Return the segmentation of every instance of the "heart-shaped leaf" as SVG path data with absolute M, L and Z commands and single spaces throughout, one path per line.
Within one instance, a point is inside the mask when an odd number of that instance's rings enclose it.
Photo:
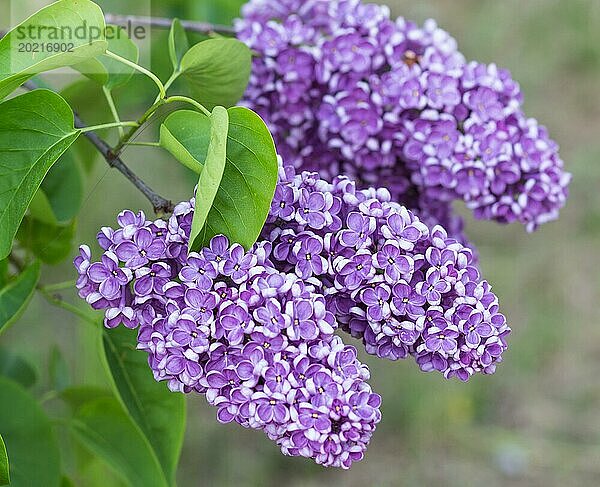
M 192 251 L 207 245 L 212 237 L 219 234 L 224 234 L 233 242 L 237 242 L 248 248 L 254 244 L 260 233 L 266 220 L 274 193 L 278 175 L 278 167 L 276 151 L 270 132 L 261 118 L 251 110 L 241 107 L 234 107 L 227 110 L 229 118 L 226 153 L 226 163 L 218 190 L 209 209 L 204 201 L 197 201 L 194 219 L 201 218 L 206 221 L 193 241 Z M 206 117 L 198 112 L 183 110 L 170 115 L 164 122 L 164 126 L 168 127 L 169 135 L 185 155 L 188 167 L 197 167 L 203 164 L 209 151 L 210 132 L 206 130 Z M 202 198 L 203 184 L 201 171 L 197 192 Z M 204 217 L 203 212 L 209 213 Z
M 182 58 L 180 68 L 183 78 L 188 82 L 192 96 L 210 109 L 218 105 L 229 107 L 235 105 L 242 96 L 248 83 L 251 69 L 251 51 L 246 45 L 235 39 L 227 38 L 219 38 L 202 41 L 190 48 Z
M 229 129 L 227 147 L 227 161 L 220 187 L 207 220 L 207 230 L 201 243 L 205 246 L 214 235 L 225 234 L 233 241 L 239 243 L 248 249 L 255 243 L 263 227 L 269 212 L 278 178 L 278 164 L 276 151 L 272 136 L 263 120 L 252 110 L 242 107 L 229 108 Z
M 27 80 L 36 74 L 62 67 L 78 64 L 105 52 L 107 48 L 107 42 L 104 35 L 105 23 L 103 13 L 99 6 L 89 0 L 60 0 L 40 10 L 11 30 L 0 42 L 0 99 L 4 98 Z M 20 52 L 19 44 L 28 42 L 41 45 L 65 44 L 72 49 L 58 49 L 53 52 L 44 52 L 43 48 L 35 52 Z
M 10 253 L 14 236 L 29 205 L 49 169 L 77 138 L 80 132 L 74 128 L 73 112 L 65 100 L 55 93 L 47 90 L 36 90 L 0 103 L 0 260 Z
M 40 276 L 40 264 L 36 262 L 27 268 L 13 281 L 8 283 L 5 287 L 0 290 L 0 334 L 19 318 L 32 296 L 34 292 Z
M 120 399 L 127 413 L 138 426 L 156 455 L 164 473 L 164 477 L 173 483 L 184 437 L 186 412 L 185 405 L 185 397 L 181 394 L 170 392 L 164 383 L 156 383 L 148 366 L 146 353 L 136 350 L 137 333 L 122 326 L 104 333 L 102 342 L 108 371 L 112 379 L 115 392 Z
M 9 456 L 10 464 L 11 485 L 18 486 L 32 486 L 59 487 L 61 478 L 59 448 L 49 419 L 35 398 L 16 383 L 0 376 L 0 426 Z

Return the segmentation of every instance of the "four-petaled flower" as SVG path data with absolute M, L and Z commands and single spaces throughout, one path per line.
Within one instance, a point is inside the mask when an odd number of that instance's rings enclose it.
M 87 270 L 87 275 L 91 281 L 99 284 L 99 293 L 106 299 L 111 300 L 119 297 L 124 286 L 130 282 L 132 278 L 132 274 L 129 268 L 119 268 L 119 261 L 116 255 L 109 251 L 102 256 L 101 261 L 91 264 Z
M 436 269 L 429 269 L 426 276 L 425 280 L 418 283 L 415 289 L 417 293 L 424 297 L 430 305 L 436 305 L 440 304 L 443 294 L 449 291 L 451 287 L 450 284 L 441 277 L 441 273 Z
M 323 250 L 323 243 L 319 238 L 311 236 L 296 242 L 293 249 L 296 259 L 296 270 L 299 276 L 306 279 L 314 275 L 321 275 L 327 268 L 327 263 L 321 254 Z
M 126 266 L 130 268 L 137 268 L 145 265 L 152 260 L 157 260 L 161 258 L 165 251 L 165 245 L 164 240 L 155 237 L 149 229 L 145 228 L 139 228 L 133 235 L 132 240 L 126 240 L 118 244 L 115 249 L 115 253 L 119 260 L 124 261 Z
M 406 255 L 404 255 L 398 245 L 391 243 L 387 243 L 376 253 L 376 266 L 379 268 L 384 270 L 384 274 L 387 281 L 392 284 L 396 283 L 402 278 L 410 281 L 414 267 L 414 263 L 412 258 Z

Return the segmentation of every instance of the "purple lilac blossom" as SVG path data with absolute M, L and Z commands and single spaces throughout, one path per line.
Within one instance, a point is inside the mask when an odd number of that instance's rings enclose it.
M 294 272 L 304 278 L 303 267 L 298 267 L 306 255 L 306 242 L 311 242 L 310 262 L 319 261 L 319 265 L 311 267 L 310 280 L 325 297 L 328 309 L 333 312 L 342 329 L 363 340 L 367 353 L 394 360 L 412 356 L 423 371 L 440 371 L 446 378 L 455 377 L 465 381 L 475 373 L 492 374 L 507 346 L 506 338 L 510 331 L 505 318 L 499 311 L 498 300 L 474 264 L 472 251 L 448 235 L 444 228 L 438 225 L 430 229 L 409 210 L 393 201 L 388 189 L 357 190 L 355 182 L 341 175 L 330 183 L 320 178 L 318 173 L 303 172 L 297 175 L 292 166 L 280 169 L 280 185 L 289 188 L 277 194 L 296 195 L 286 199 L 287 212 L 285 218 L 278 213 L 279 197 L 275 197 L 262 236 L 273 245 L 272 262 L 280 272 Z M 302 201 L 308 197 L 318 199 L 331 201 L 321 212 L 322 217 L 317 225 L 296 216 L 304 211 Z M 332 222 L 323 227 L 321 221 Z
M 570 175 L 564 171 L 557 144 L 549 138 L 547 130 L 523 112 L 521 91 L 509 72 L 494 65 L 467 61 L 457 49 L 456 41 L 429 19 L 421 27 L 402 18 L 392 21 L 388 7 L 348 0 L 252 0 L 242 8 L 243 18 L 236 21 L 237 37 L 259 54 L 253 58 L 253 70 L 244 103 L 259 113 L 269 125 L 285 162 L 299 168 L 318 172 L 329 180 L 340 174 L 351 176 L 360 187 L 386 186 L 394 200 L 414 210 L 429 227 L 439 222 L 454 237 L 464 243 L 461 219 L 452 212 L 451 201 L 462 199 L 477 217 L 505 223 L 519 221 L 531 232 L 539 225 L 556 218 L 566 199 Z M 279 197 L 281 218 L 289 211 L 285 198 Z
M 270 260 L 271 246 L 268 242 L 257 243 L 248 253 L 222 236 L 214 237 L 207 248 L 187 254 L 187 245 L 194 204 L 193 200 L 179 205 L 167 224 L 146 221 L 144 215 L 125 211 L 117 218 L 121 227 L 116 230 L 105 228 L 97 237 L 105 251 L 100 262 L 92 263 L 90 249 L 83 245 L 74 262 L 80 277 L 77 283 L 80 296 L 96 309 L 105 309 L 105 327 L 110 328 L 120 325 L 138 329 L 138 349 L 148 352 L 148 362 L 157 381 L 167 381 L 171 391 L 202 393 L 217 410 L 217 420 L 223 423 L 235 421 L 243 426 L 263 430 L 286 454 L 311 458 L 322 465 L 346 468 L 362 458 L 381 415 L 379 409 L 381 398 L 370 389 L 368 368 L 359 362 L 354 347 L 346 345 L 334 332 L 338 325 L 316 285 L 292 272 L 279 272 Z M 315 236 L 316 246 L 309 244 L 296 251 L 306 258 L 313 251 L 317 262 L 323 250 L 321 239 Z M 318 204 L 317 217 L 302 220 L 323 228 L 325 206 Z M 322 274 L 324 266 L 306 265 L 304 273 Z M 153 246 L 163 249 L 161 255 L 150 251 L 141 256 L 139 249 L 149 249 Z M 151 242 L 148 237 L 151 228 L 164 228 Z M 310 192 L 317 197 L 331 201 L 333 196 Z M 292 203 L 301 204 L 293 191 Z
M 357 351 L 333 333 L 339 328 L 362 340 L 368 353 L 393 360 L 412 357 L 423 371 L 438 371 L 446 377 L 467 380 L 475 373 L 493 374 L 505 348 L 509 328 L 487 281 L 481 280 L 470 249 L 450 237 L 441 226 L 427 227 L 410 211 L 392 200 L 388 189 L 358 190 L 353 180 L 340 176 L 329 182 L 310 172 L 296 173 L 293 167 L 280 168 L 280 181 L 260 240 L 248 252 L 222 235 L 214 237 L 207 247 L 197 252 L 186 252 L 195 200 L 178 204 L 168 222 L 146 221 L 143 213 L 122 212 L 117 229 L 103 228 L 97 238 L 104 252 L 99 262 L 92 262 L 90 249 L 83 245 L 74 261 L 79 277 L 77 284 L 79 295 L 95 309 L 105 309 L 105 327 L 125 326 L 138 329 L 138 349 L 148 352 L 148 363 L 157 381 L 166 381 L 171 391 L 203 393 L 217 411 L 217 420 L 263 430 L 287 454 L 312 458 L 320 464 L 345 468 L 362 458 L 380 416 L 380 397 L 368 386 L 369 369 L 357 360 Z M 153 251 L 140 254 L 139 249 L 162 248 L 161 256 Z

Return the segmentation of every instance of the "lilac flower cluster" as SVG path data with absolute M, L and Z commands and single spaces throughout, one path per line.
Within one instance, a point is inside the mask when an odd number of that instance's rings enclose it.
M 392 200 L 388 189 L 357 190 L 355 183 L 341 175 L 329 183 L 308 172 L 297 175 L 292 167 L 282 170 L 270 213 L 262 237 L 273 244 L 272 260 L 280 271 L 294 273 L 317 288 L 325 297 L 327 305 L 343 328 L 354 336 L 362 339 L 369 353 L 394 360 L 413 356 L 423 371 L 440 371 L 444 376 L 466 380 L 476 372 L 493 373 L 506 346 L 506 338 L 510 331 L 504 316 L 498 312 L 498 301 L 486 280 L 481 280 L 470 249 L 453 239 L 439 225 L 429 229 L 410 211 Z
M 422 28 L 402 18 L 392 21 L 387 7 L 350 0 L 251 0 L 243 9 L 243 19 L 236 21 L 237 37 L 261 55 L 257 56 L 244 102 L 263 116 L 272 131 L 285 161 L 307 170 L 315 170 L 328 179 L 343 173 L 355 179 L 361 187 L 384 186 L 390 189 L 394 200 L 416 210 L 424 221 L 442 223 L 452 235 L 460 236 L 460 220 L 451 214 L 451 200 L 463 199 L 476 216 L 504 223 L 519 221 L 532 231 L 540 224 L 556 218 L 566 199 L 570 175 L 564 171 L 556 143 L 550 139 L 545 128 L 523 114 L 520 88 L 506 70 L 475 62 L 468 63 L 457 49 L 456 41 L 429 19 Z
M 371 391 L 368 368 L 357 360 L 356 349 L 333 334 L 338 325 L 325 300 L 313 284 L 294 273 L 279 272 L 270 260 L 271 246 L 267 241 L 257 244 L 248 253 L 238 244 L 230 245 L 225 236 L 214 237 L 207 248 L 188 254 L 187 247 L 194 207 L 194 200 L 178 205 L 169 221 L 147 221 L 143 213 L 122 212 L 118 217 L 119 229 L 103 228 L 97 239 L 104 252 L 99 262 L 92 262 L 89 248 L 83 245 L 74 263 L 80 276 L 77 285 L 80 294 L 94 309 L 105 309 L 105 327 L 112 328 L 121 324 L 130 328 L 138 328 L 138 349 L 147 351 L 149 364 L 157 381 L 167 381 L 171 391 L 204 393 L 210 404 L 216 407 L 218 420 L 224 423 L 235 421 L 245 427 L 261 429 L 288 454 L 308 457 L 323 465 L 349 468 L 352 463 L 361 459 L 380 417 L 380 396 Z

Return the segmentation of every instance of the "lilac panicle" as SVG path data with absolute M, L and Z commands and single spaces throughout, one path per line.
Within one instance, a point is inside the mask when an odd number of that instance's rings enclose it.
M 293 272 L 312 283 L 325 297 L 328 306 L 343 329 L 364 342 L 367 352 L 382 358 L 397 359 L 412 356 L 423 371 L 440 371 L 444 376 L 466 380 L 475 373 L 493 373 L 506 347 L 506 337 L 511 331 L 499 309 L 498 300 L 474 264 L 472 251 L 453 238 L 439 225 L 430 229 L 409 210 L 395 202 L 387 189 L 357 190 L 355 182 L 341 176 L 328 183 L 316 173 L 304 172 L 297 175 L 292 167 L 281 169 L 280 181 L 262 237 L 273 245 L 272 262 L 280 271 Z
M 330 179 L 340 174 L 351 176 L 361 188 L 385 185 L 391 192 L 394 200 L 415 210 L 427 225 L 442 224 L 452 236 L 464 242 L 461 219 L 452 214 L 450 203 L 459 198 L 479 217 L 505 223 L 519 221 L 529 230 L 557 217 L 566 199 L 570 175 L 564 171 L 557 144 L 549 138 L 546 129 L 523 113 L 520 88 L 507 71 L 496 66 L 467 61 L 458 50 L 456 41 L 429 19 L 422 27 L 402 18 L 392 21 L 388 7 L 348 0 L 252 0 L 243 7 L 243 18 L 236 22 L 237 37 L 257 52 L 244 102 L 263 117 L 273 132 L 279 151 L 287 163 Z
M 125 326 L 138 329 L 138 348 L 147 352 L 149 365 L 157 381 L 166 381 L 171 391 L 202 393 L 217 410 L 217 420 L 263 430 L 286 454 L 311 458 L 322 465 L 346 468 L 362 458 L 380 417 L 381 398 L 370 388 L 368 368 L 357 359 L 357 351 L 333 333 L 339 328 L 362 340 L 368 353 L 393 360 L 412 356 L 421 369 L 465 380 L 475 373 L 493 373 L 506 347 L 506 338 L 510 330 L 487 281 L 481 280 L 470 249 L 450 237 L 440 225 L 430 229 L 410 211 L 392 200 L 388 189 L 358 190 L 352 180 L 340 176 L 329 182 L 308 171 L 297 175 L 292 167 L 280 168 L 280 180 L 261 239 L 248 252 L 222 235 L 212 238 L 208 247 L 188 254 L 187 249 L 195 200 L 178 204 L 168 222 L 146 220 L 145 214 L 125 211 L 118 216 L 119 228 L 102 228 L 97 239 L 104 252 L 99 262 L 92 262 L 90 249 L 83 245 L 74 263 L 79 275 L 77 286 L 80 296 L 96 309 L 105 309 L 105 327 Z
M 269 438 L 277 443 L 285 454 L 312 458 L 322 465 L 346 468 L 362 458 L 381 415 L 379 409 L 381 398 L 370 389 L 368 368 L 359 362 L 354 347 L 345 345 L 334 333 L 338 325 L 324 298 L 315 285 L 292 272 L 280 272 L 270 260 L 271 246 L 266 242 L 258 243 L 248 253 L 238 244 L 231 245 L 225 236 L 214 237 L 207 248 L 188 254 L 187 247 L 194 204 L 194 200 L 177 206 L 167 225 L 160 220 L 150 223 L 140 211 L 133 222 L 125 222 L 130 211 L 119 215 L 120 229 L 102 229 L 97 238 L 105 251 L 100 262 L 92 262 L 90 249 L 83 245 L 74 263 L 80 276 L 77 285 L 80 296 L 96 309 L 105 309 L 105 327 L 110 328 L 120 325 L 138 329 L 138 349 L 148 352 L 148 362 L 157 381 L 166 381 L 172 391 L 202 393 L 217 410 L 217 419 L 223 423 L 235 421 L 243 426 L 263 430 Z M 159 255 L 150 249 L 163 249 Z

